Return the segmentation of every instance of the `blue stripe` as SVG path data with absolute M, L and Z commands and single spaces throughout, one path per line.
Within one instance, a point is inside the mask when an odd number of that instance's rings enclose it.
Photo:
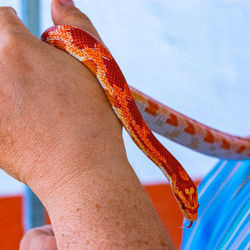
M 250 237 L 249 231 L 248 234 L 246 238 L 245 236 L 245 238 L 240 244 L 237 248 L 237 249 L 241 250 L 245 249 L 249 249 L 250 247 Z M 249 228 L 248 226 L 248 232 L 249 230 Z
M 229 246 L 234 243 L 234 242 L 240 233 L 242 233 L 242 229 L 244 228 L 248 221 L 247 222 L 247 217 L 244 219 L 247 213 L 249 205 L 249 202 L 245 202 L 245 207 L 239 206 L 238 210 L 230 212 L 227 213 L 224 218 L 224 222 L 221 226 L 218 231 L 216 235 L 214 236 L 219 235 L 220 232 L 223 232 L 220 237 L 216 239 L 212 239 L 214 243 L 215 242 L 218 242 L 216 246 L 216 247 L 221 248 L 226 245 L 228 244 Z M 228 222 L 227 222 L 225 217 L 229 217 L 231 215 L 232 215 L 232 219 Z M 241 226 L 238 228 L 239 224 Z M 233 237 L 233 238 L 230 237 L 234 236 Z
M 248 201 L 248 185 L 244 185 L 244 192 L 239 193 L 234 197 L 232 201 L 232 197 L 235 193 L 240 185 L 244 182 L 244 177 L 247 169 L 242 163 L 237 170 L 237 179 L 234 179 L 234 181 L 229 181 L 225 187 L 223 191 L 223 199 L 218 201 L 221 205 L 221 200 L 227 199 L 227 201 L 221 206 L 223 212 L 220 216 L 219 220 L 216 224 L 215 230 L 211 239 L 211 242 L 221 242 L 220 245 L 224 245 L 230 237 L 230 235 L 234 232 L 241 220 L 247 212 L 248 208 L 247 209 Z M 244 208 L 245 205 L 245 210 Z
M 198 188 L 200 208 L 199 206 L 198 218 L 191 229 L 184 229 L 183 236 L 182 249 L 226 249 L 237 246 L 245 247 L 249 242 L 244 239 L 249 237 L 249 235 L 245 233 L 248 228 L 249 217 L 247 215 L 250 206 L 249 195 L 250 184 L 248 180 L 249 174 L 250 161 L 239 162 L 235 161 L 220 161 L 214 168 L 204 179 Z M 242 242 L 248 242 L 243 244 Z

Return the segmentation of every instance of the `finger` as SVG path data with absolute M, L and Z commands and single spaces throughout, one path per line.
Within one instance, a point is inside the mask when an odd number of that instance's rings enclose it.
M 22 239 L 20 246 L 20 250 L 30 250 L 34 249 L 39 250 L 58 250 L 56 242 L 53 231 L 51 226 L 47 225 L 46 226 L 35 228 L 27 232 Z
M 66 24 L 78 27 L 84 29 L 92 34 L 97 38 L 101 41 L 101 39 L 98 33 L 87 16 L 81 12 L 78 8 L 76 8 L 73 1 L 71 0 L 53 0 L 52 3 L 52 18 L 55 25 Z

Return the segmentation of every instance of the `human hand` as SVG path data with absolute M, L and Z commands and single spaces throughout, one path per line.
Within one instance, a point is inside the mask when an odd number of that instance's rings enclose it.
M 10 8 L 0 8 L 0 15 L 1 28 L 0 33 L 0 91 L 1 95 L 0 102 L 0 113 L 1 117 L 0 128 L 0 152 L 1 156 L 0 161 L 1 168 L 17 179 L 27 184 L 41 197 L 47 197 L 51 190 L 63 186 L 74 177 L 82 175 L 92 167 L 96 167 L 108 158 L 126 158 L 121 135 L 122 128 L 120 123 L 113 113 L 99 84 L 90 71 L 70 56 L 63 52 L 42 42 L 33 36 Z M 59 4 L 59 0 L 54 0 L 52 4 L 52 16 L 55 24 L 68 24 L 84 28 L 100 39 L 96 31 L 87 17 L 74 7 L 69 5 L 65 7 Z

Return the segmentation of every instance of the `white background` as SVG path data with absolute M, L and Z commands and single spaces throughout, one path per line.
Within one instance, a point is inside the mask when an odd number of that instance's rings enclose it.
M 124 1 L 106 0 L 85 0 L 83 1 L 76 1 L 76 5 L 89 16 L 120 66 L 129 84 L 182 113 L 217 129 L 234 134 L 243 136 L 250 134 L 250 12 L 250 2 L 242 0 L 203 1 L 167 0 L 140 0 L 136 1 L 128 0 Z M 202 178 L 219 160 L 205 156 L 173 143 L 166 139 L 160 138 L 162 142 L 179 160 L 193 179 Z M 142 183 L 157 183 L 167 181 L 161 173 L 134 145 L 129 138 L 125 135 L 126 146 L 129 159 Z M 22 193 L 22 185 L 14 181 L 2 172 L 0 172 L 0 195 L 9 195 Z M 42 13 L 42 30 L 52 25 L 50 14 L 49 0 L 43 0 L 41 5 Z M 10 1 L 0 0 L 0 6 L 9 5 L 15 7 L 20 15 L 19 1 Z

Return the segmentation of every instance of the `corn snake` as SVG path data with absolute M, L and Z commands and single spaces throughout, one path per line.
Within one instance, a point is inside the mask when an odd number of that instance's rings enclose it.
M 192 221 L 196 220 L 198 211 L 198 196 L 196 187 L 192 180 L 180 164 L 175 158 L 155 137 L 150 129 L 164 136 L 181 144 L 203 153 L 214 156 L 227 159 L 243 159 L 250 158 L 250 140 L 242 137 L 232 136 L 206 126 L 185 116 L 154 100 L 128 85 L 119 67 L 108 50 L 101 42 L 86 31 L 78 28 L 67 25 L 61 25 L 52 27 L 45 31 L 42 36 L 42 40 L 59 48 L 70 54 L 90 69 L 99 81 L 114 111 L 129 134 L 138 147 L 158 166 L 170 182 L 174 195 L 183 214 L 187 219 L 191 221 L 190 226 L 192 225 Z

